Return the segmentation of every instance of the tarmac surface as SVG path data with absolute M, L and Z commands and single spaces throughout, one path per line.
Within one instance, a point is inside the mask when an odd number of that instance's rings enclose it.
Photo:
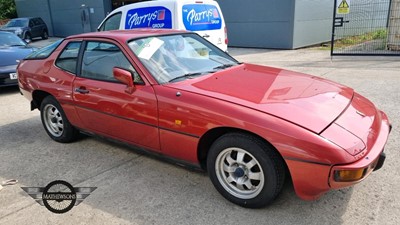
M 76 142 L 69 144 L 56 143 L 49 138 L 42 127 L 38 110 L 30 111 L 29 102 L 21 95 L 16 87 L 0 88 L 0 182 L 9 179 L 19 179 L 19 184 L 4 187 L 0 192 L 0 224 L 246 224 L 391 224 L 395 225 L 400 224 L 400 162 L 400 124 L 399 104 L 400 100 L 400 57 L 329 57 L 329 51 L 311 49 L 289 50 L 277 50 L 230 48 L 228 52 L 240 61 L 278 67 L 323 77 L 351 87 L 374 102 L 378 107 L 387 113 L 393 125 L 393 129 L 386 146 L 387 159 L 382 169 L 373 173 L 364 181 L 353 187 L 329 192 L 316 201 L 303 201 L 296 196 L 290 182 L 286 183 L 280 196 L 268 207 L 261 209 L 246 209 L 233 204 L 224 199 L 215 189 L 205 173 L 196 172 L 153 158 L 139 154 L 133 149 L 96 138 L 83 136 Z M 54 180 L 67 180 L 75 187 L 98 187 L 95 191 L 80 204 L 65 214 L 54 214 L 35 202 L 21 187 L 42 187 Z M 42 46 L 57 39 L 52 38 L 47 41 L 35 41 L 31 45 Z

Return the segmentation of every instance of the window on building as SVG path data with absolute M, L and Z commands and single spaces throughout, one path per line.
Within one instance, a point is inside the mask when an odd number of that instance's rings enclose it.
M 128 4 L 140 2 L 145 1 L 149 1 L 147 0 L 112 0 L 112 8 L 113 10 L 117 8 Z

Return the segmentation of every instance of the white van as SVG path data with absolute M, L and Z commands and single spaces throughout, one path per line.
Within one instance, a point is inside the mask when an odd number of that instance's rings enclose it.
M 101 23 L 97 30 L 100 31 L 124 29 L 147 28 L 155 28 L 178 29 L 193 31 L 197 33 L 224 51 L 226 51 L 228 42 L 227 35 L 227 31 L 221 10 L 217 2 L 213 0 L 158 0 L 154 1 L 149 1 L 134 3 L 120 7 L 112 11 Z

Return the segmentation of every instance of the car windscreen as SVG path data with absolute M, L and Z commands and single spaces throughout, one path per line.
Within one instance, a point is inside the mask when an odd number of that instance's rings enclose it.
M 147 37 L 133 40 L 129 42 L 129 47 L 158 82 L 161 84 L 180 81 L 186 79 L 190 79 L 195 77 L 204 75 L 228 68 L 239 64 L 236 60 L 195 33 L 185 33 L 179 34 L 161 36 Z
M 4 27 L 28 27 L 28 19 L 12 19 L 14 20 L 10 20 Z
M 6 32 L 0 32 L 0 47 L 9 47 L 20 46 L 24 46 L 27 44 L 17 36 L 15 34 Z
M 46 58 L 51 55 L 53 51 L 57 48 L 64 39 L 60 39 L 51 44 L 44 47 L 43 47 L 27 56 L 25 59 L 41 59 Z

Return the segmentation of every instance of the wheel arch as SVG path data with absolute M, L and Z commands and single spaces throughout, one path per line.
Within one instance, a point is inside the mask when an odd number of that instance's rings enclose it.
M 290 172 L 286 163 L 280 152 L 267 140 L 259 135 L 255 133 L 245 130 L 237 128 L 229 127 L 217 127 L 219 128 L 214 128 L 208 131 L 200 138 L 198 146 L 198 150 L 197 155 L 200 165 L 203 170 L 207 170 L 207 158 L 208 152 L 212 144 L 220 137 L 226 134 L 231 133 L 241 133 L 253 136 L 261 140 L 265 143 L 271 147 L 271 149 L 275 150 L 281 158 L 288 176 L 290 177 Z
M 51 94 L 45 91 L 39 90 L 35 90 L 34 92 L 33 90 L 32 97 L 31 106 L 31 110 L 38 109 L 40 110 L 40 106 L 44 98 L 48 97 L 46 96 L 51 96 Z
M 28 30 L 24 32 L 23 38 L 27 37 L 25 36 L 29 34 L 32 39 L 32 37 L 31 32 Z

